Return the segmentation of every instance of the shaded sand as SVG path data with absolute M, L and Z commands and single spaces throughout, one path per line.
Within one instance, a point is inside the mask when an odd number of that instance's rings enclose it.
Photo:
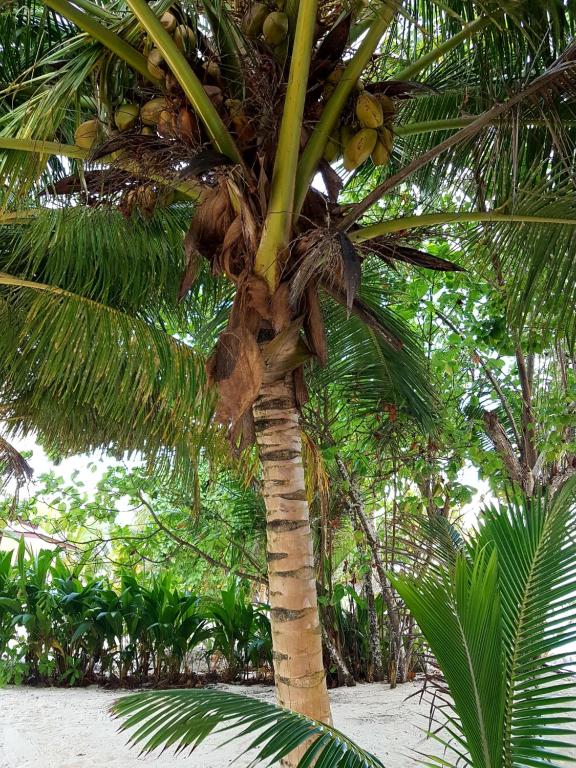
M 247 747 L 247 740 L 217 750 L 218 737 L 212 737 L 190 757 L 169 754 L 142 757 L 126 746 L 126 735 L 117 733 L 117 723 L 110 718 L 107 710 L 114 699 L 125 694 L 94 688 L 76 690 L 21 688 L 10 687 L 0 690 L 0 768 L 166 768 L 224 768 Z M 437 754 L 442 754 L 440 745 L 425 739 L 420 729 L 427 726 L 428 706 L 416 697 L 406 700 L 407 696 L 419 689 L 418 684 L 408 684 L 391 691 L 386 685 L 374 684 L 334 690 L 330 692 L 335 725 L 365 748 L 377 755 L 388 768 L 413 765 L 414 750 Z M 226 689 L 273 701 L 273 689 L 261 686 L 249 687 L 231 686 Z M 246 768 L 251 760 L 247 753 L 234 764 L 240 768 Z

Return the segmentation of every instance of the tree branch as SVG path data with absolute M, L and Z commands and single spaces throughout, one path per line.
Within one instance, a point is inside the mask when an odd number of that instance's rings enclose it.
M 485 374 L 495 390 L 506 413 L 518 447 L 520 449 L 522 442 L 520 434 L 509 403 L 498 381 L 489 368 L 477 350 L 473 346 L 472 350 Z M 440 310 L 435 307 L 434 312 L 452 331 L 459 335 L 461 339 L 465 340 L 465 336 L 450 319 L 443 314 Z
M 266 585 L 267 581 L 264 577 L 247 573 L 243 571 L 235 570 L 226 564 L 221 562 L 204 552 L 195 545 L 177 535 L 166 526 L 162 522 L 156 514 L 152 506 L 144 497 L 139 490 L 138 496 L 142 504 L 150 513 L 158 527 L 170 538 L 181 546 L 183 546 L 191 550 L 200 557 L 213 566 L 223 570 L 227 574 L 234 573 L 243 578 L 248 579 L 256 583 Z

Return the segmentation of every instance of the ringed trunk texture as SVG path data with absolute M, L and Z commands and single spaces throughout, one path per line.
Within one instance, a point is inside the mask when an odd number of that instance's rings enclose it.
M 292 373 L 277 381 L 263 384 L 260 394 L 253 407 L 256 434 L 263 468 L 263 491 L 267 514 L 267 553 L 276 693 L 279 704 L 323 722 L 331 723 L 331 715 L 323 664 L 322 637 L 317 600 L 316 577 L 302 458 L 301 436 Z M 296 765 L 298 759 L 291 756 L 284 765 Z

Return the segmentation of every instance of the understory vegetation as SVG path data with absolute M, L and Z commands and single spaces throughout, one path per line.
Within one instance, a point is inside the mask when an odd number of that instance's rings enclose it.
M 97 579 L 84 576 L 82 563 L 73 566 L 54 551 L 44 550 L 32 558 L 27 555 L 22 539 L 15 564 L 11 563 L 12 553 L 0 554 L 0 683 L 83 685 L 94 683 L 132 687 L 146 685 L 160 686 L 199 683 L 203 679 L 246 680 L 251 674 L 263 680 L 270 679 L 272 659 L 270 625 L 263 606 L 252 606 L 248 591 L 235 581 L 214 598 L 196 596 L 175 586 L 169 574 L 138 578 L 124 571 L 116 580 L 112 575 Z

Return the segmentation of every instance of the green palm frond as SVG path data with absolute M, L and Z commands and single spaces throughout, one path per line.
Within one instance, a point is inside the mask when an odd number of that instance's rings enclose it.
M 185 305 L 178 306 L 177 299 L 181 277 L 185 267 L 183 239 L 193 213 L 185 204 L 157 210 L 150 220 L 135 214 L 128 220 L 115 210 L 77 205 L 60 209 L 48 208 L 37 210 L 25 224 L 2 228 L 0 232 L 0 270 L 38 282 L 60 287 L 111 307 L 150 318 L 152 313 L 176 317 L 184 315 Z
M 382 289 L 383 275 L 376 269 L 369 269 L 365 264 L 362 284 L 358 296 L 391 339 L 400 343 L 396 349 L 376 330 L 354 315 L 347 317 L 346 309 L 327 297 L 323 304 L 328 348 L 328 361 L 325 368 L 314 367 L 310 379 L 311 390 L 318 391 L 331 384 L 336 387 L 344 399 L 354 403 L 359 415 L 380 412 L 384 403 L 393 403 L 428 429 L 434 421 L 434 399 L 419 341 L 412 331 L 391 306 L 383 304 Z
M 450 744 L 461 756 L 463 762 L 476 768 L 513 768 L 550 765 L 569 760 L 567 751 L 574 746 L 565 736 L 573 732 L 576 715 L 573 674 L 566 658 L 568 645 L 576 640 L 576 519 L 574 515 L 576 482 L 569 484 L 555 500 L 533 499 L 485 510 L 478 530 L 467 544 L 466 553 L 452 553 L 420 580 L 405 576 L 391 576 L 394 585 L 419 624 L 445 676 L 453 703 L 446 727 L 453 740 Z
M 249 735 L 253 737 L 248 748 L 258 750 L 255 761 L 271 765 L 311 739 L 315 739 L 300 762 L 300 768 L 307 768 L 312 765 L 334 768 L 383 768 L 381 761 L 355 744 L 334 728 L 307 718 L 299 714 L 253 698 L 214 690 L 176 690 L 137 694 L 118 700 L 113 707 L 114 713 L 123 719 L 122 730 L 134 729 L 129 741 L 141 745 L 144 752 L 173 747 L 178 751 L 196 747 L 212 733 L 228 733 L 230 729 L 242 729 L 230 738 L 234 740 Z
M 28 281 L 2 273 L 0 279 L 0 322 L 3 332 L 0 342 L 0 399 L 3 417 L 11 430 L 28 432 L 38 428 L 49 445 L 61 451 L 109 449 L 116 453 L 141 450 L 148 459 L 176 465 L 187 478 L 201 444 L 210 444 L 212 399 L 206 387 L 203 358 L 188 346 L 146 320 L 57 287 Z

